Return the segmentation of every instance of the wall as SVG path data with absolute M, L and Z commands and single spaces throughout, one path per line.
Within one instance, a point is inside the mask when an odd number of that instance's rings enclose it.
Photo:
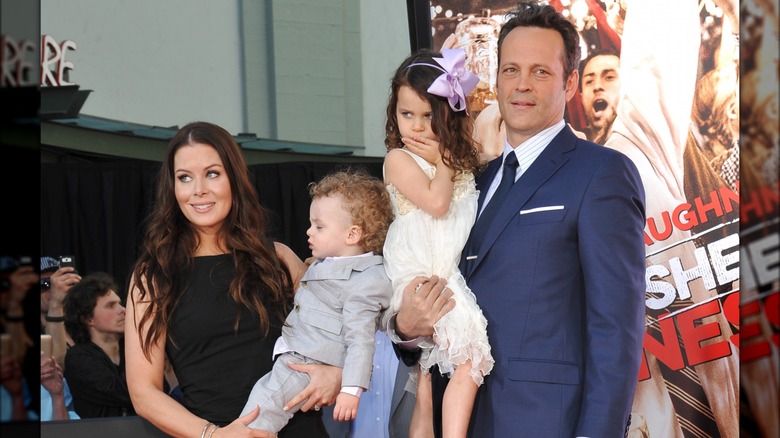
M 192 120 L 208 120 L 221 125 L 234 134 L 249 132 L 265 138 L 338 145 L 364 146 L 367 156 L 384 156 L 384 117 L 390 74 L 410 50 L 405 1 L 329 0 L 210 1 L 206 0 L 138 0 L 133 2 L 73 0 L 66 2 L 41 0 L 41 32 L 53 36 L 58 42 L 73 40 L 78 49 L 66 52 L 67 60 L 75 65 L 68 78 L 85 90 L 93 90 L 82 109 L 82 114 L 154 126 L 180 126 Z
M 231 132 L 240 131 L 242 92 L 240 85 L 239 58 L 238 10 L 236 1 L 172 0 L 161 2 L 150 0 L 123 1 L 119 0 L 71 0 L 66 2 L 41 0 L 41 33 L 52 35 L 58 41 L 71 40 L 77 43 L 77 50 L 66 55 L 74 65 L 70 81 L 93 91 L 82 108 L 82 113 L 107 118 L 158 126 L 182 125 L 197 119 L 209 120 L 223 126 Z

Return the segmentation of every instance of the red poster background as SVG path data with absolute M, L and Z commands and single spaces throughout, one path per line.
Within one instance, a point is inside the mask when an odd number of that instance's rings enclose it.
M 638 0 L 632 2 L 588 0 L 549 0 L 552 5 L 571 19 L 580 32 L 583 62 L 593 53 L 613 50 L 619 57 L 620 96 L 617 100 L 612 138 L 594 140 L 625 153 L 638 165 L 649 197 L 645 238 L 647 253 L 647 310 L 644 355 L 634 402 L 630 436 L 643 437 L 706 436 L 778 436 L 778 340 L 777 219 L 777 131 L 753 120 L 772 111 L 762 106 L 751 112 L 739 108 L 739 80 L 747 72 L 752 81 L 761 82 L 750 73 L 764 63 L 778 62 L 766 34 L 777 36 L 777 8 L 768 1 L 757 1 L 756 18 L 764 11 L 764 21 L 774 20 L 774 30 L 757 30 L 749 41 L 759 54 L 747 60 L 739 41 L 738 6 L 735 2 L 704 0 L 694 6 L 672 1 Z M 468 67 L 481 81 L 469 98 L 470 112 L 475 118 L 475 135 L 486 154 L 497 156 L 503 148 L 503 130 L 495 102 L 496 44 L 504 14 L 517 6 L 515 1 L 449 1 L 430 1 L 433 48 L 462 47 L 467 51 Z M 572 128 L 589 137 L 588 109 L 580 92 L 568 103 L 565 118 Z M 750 141 L 750 162 L 740 168 L 739 123 L 759 132 Z M 777 82 L 771 90 L 752 93 L 750 104 L 757 104 L 777 95 Z M 750 209 L 740 217 L 740 197 L 748 200 Z M 740 354 L 745 373 L 740 388 Z M 767 170 L 773 152 L 775 167 Z M 740 271 L 749 273 L 741 285 Z M 693 16 L 692 20 L 682 21 L 685 14 Z

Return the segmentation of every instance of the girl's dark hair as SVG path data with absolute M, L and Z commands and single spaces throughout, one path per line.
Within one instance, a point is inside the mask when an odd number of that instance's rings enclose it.
M 112 291 L 118 293 L 117 284 L 109 274 L 101 272 L 95 272 L 85 276 L 76 284 L 69 289 L 63 302 L 65 319 L 64 323 L 65 329 L 76 344 L 85 343 L 91 340 L 87 321 L 94 316 L 94 311 L 98 299 Z
M 441 53 L 422 48 L 405 59 L 396 71 L 391 81 L 389 101 L 386 112 L 386 134 L 385 143 L 387 150 L 403 147 L 396 114 L 399 90 L 403 86 L 408 86 L 421 98 L 430 103 L 432 111 L 431 129 L 439 139 L 440 151 L 445 164 L 458 172 L 474 172 L 480 170 L 479 148 L 472 136 L 473 122 L 465 111 L 453 111 L 446 98 L 430 94 L 427 90 L 436 78 L 444 72 L 434 67 L 438 65 L 433 57 L 441 57 Z M 409 66 L 418 63 L 428 64 L 433 66 L 419 65 Z
M 197 233 L 178 206 L 174 190 L 174 156 L 179 149 L 197 144 L 212 146 L 218 153 L 229 181 L 232 195 L 232 207 L 219 230 L 218 243 L 233 254 L 235 266 L 235 275 L 229 287 L 229 295 L 236 303 L 249 309 L 258 315 L 262 330 L 267 334 L 272 320 L 282 322 L 290 308 L 293 294 L 293 282 L 287 265 L 278 257 L 273 242 L 265 236 L 269 226 L 266 212 L 260 205 L 258 196 L 250 180 L 245 159 L 233 137 L 223 128 L 207 122 L 193 122 L 181 128 L 169 143 L 158 177 L 155 205 L 149 220 L 143 245 L 133 271 L 131 288 L 138 287 L 138 301 L 150 304 L 140 317 L 139 328 L 148 325 L 146 337 L 139 335 L 144 354 L 148 357 L 151 347 L 169 327 L 174 309 L 187 285 L 181 283 L 181 273 L 192 266 L 194 253 L 199 244 Z M 237 331 L 241 311 L 236 316 L 234 327 Z

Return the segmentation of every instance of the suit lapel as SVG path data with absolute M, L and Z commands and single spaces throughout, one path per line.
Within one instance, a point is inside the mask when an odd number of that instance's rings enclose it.
M 565 154 L 574 149 L 577 138 L 568 127 L 564 128 L 551 142 L 517 181 L 512 187 L 507 196 L 506 200 L 498 211 L 486 234 L 482 243 L 478 250 L 475 262 L 470 264 L 470 271 L 466 273 L 466 279 L 474 272 L 481 263 L 487 253 L 510 222 L 535 192 L 570 159 Z M 480 205 L 482 205 L 484 195 L 480 193 Z M 493 178 L 487 178 L 487 187 Z M 496 169 L 491 173 L 495 175 Z
M 488 190 L 496 174 L 503 164 L 501 155 L 500 156 L 490 161 L 485 169 L 476 181 L 476 189 L 479 193 L 478 198 L 478 207 L 477 212 L 481 211 Z M 459 267 L 465 278 L 469 278 L 466 275 L 470 272 L 466 257 L 470 255 L 469 250 L 472 246 L 471 241 L 472 236 L 471 232 L 462 251 L 460 260 Z M 472 230 L 476 223 L 472 225 Z
M 488 190 L 495 176 L 503 163 L 501 157 L 499 157 L 490 161 L 487 167 L 480 177 L 477 182 L 476 188 L 479 192 L 478 201 L 478 212 L 482 208 Z

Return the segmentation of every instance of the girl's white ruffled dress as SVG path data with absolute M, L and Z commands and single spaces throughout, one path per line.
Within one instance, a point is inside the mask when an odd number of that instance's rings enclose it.
M 391 311 L 395 313 L 399 309 L 404 289 L 413 278 L 422 275 L 426 276 L 437 275 L 447 279 L 447 285 L 452 291 L 456 304 L 454 308 L 440 319 L 434 327 L 435 332 L 433 342 L 423 342 L 420 366 L 427 372 L 432 365 L 438 364 L 441 372 L 446 375 L 454 371 L 455 366 L 472 359 L 471 375 L 477 385 L 482 385 L 483 377 L 491 371 L 494 363 L 486 333 L 487 322 L 476 302 L 475 295 L 468 287 L 458 268 L 461 253 L 476 218 L 478 198 L 473 173 L 461 173 L 456 176 L 453 197 L 448 211 L 442 218 L 436 218 L 416 207 L 391 184 L 387 185 L 395 217 L 388 231 L 383 251 L 387 273 L 393 284 L 394 294 L 391 303 Z M 429 178 L 434 179 L 436 167 L 408 150 L 401 149 L 411 155 Z

